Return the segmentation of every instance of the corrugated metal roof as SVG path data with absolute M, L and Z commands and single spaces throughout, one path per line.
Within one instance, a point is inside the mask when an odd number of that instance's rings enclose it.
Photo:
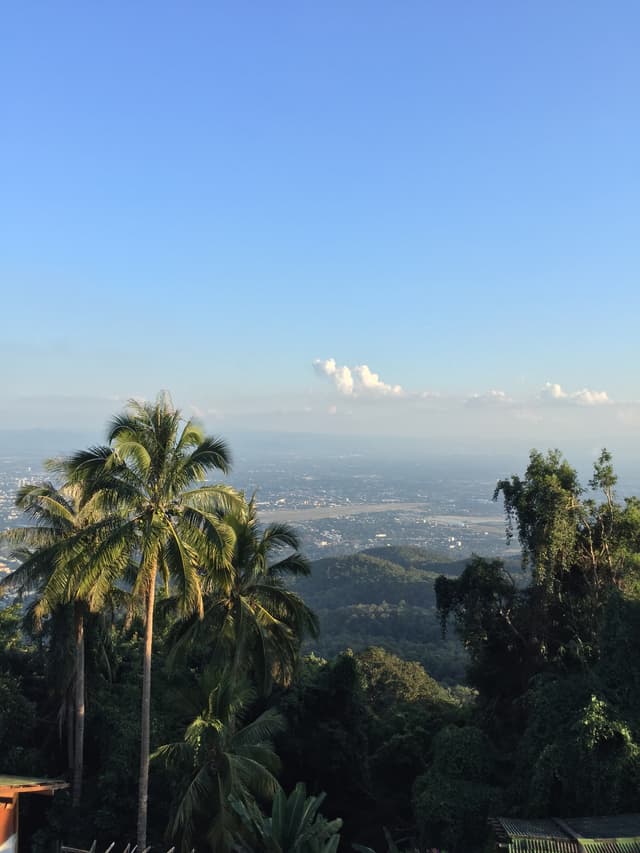
M 55 790 L 68 787 L 68 783 L 62 780 L 49 779 L 29 777 L 23 777 L 4 775 L 0 775 L 0 790 L 9 790 L 15 792 L 42 791 Z
M 507 818 L 496 818 L 491 821 L 498 841 L 512 853 L 640 853 L 640 814 L 629 814 L 627 815 L 581 818 L 552 819 L 535 819 L 527 820 Z
M 567 834 L 556 822 L 551 819 L 529 819 L 525 820 L 500 817 L 496 819 L 505 833 L 513 837 L 526 837 L 567 839 Z
M 508 844 L 508 849 L 514 853 L 580 853 L 578 845 L 576 841 L 567 838 L 561 839 L 556 838 L 528 837 L 519 837 L 514 839 Z

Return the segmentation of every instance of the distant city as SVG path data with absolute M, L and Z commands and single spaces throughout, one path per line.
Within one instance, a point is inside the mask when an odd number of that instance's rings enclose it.
M 254 492 L 261 522 L 288 521 L 299 531 L 306 555 L 311 559 L 352 553 L 371 547 L 388 545 L 417 546 L 437 555 L 460 559 L 477 552 L 488 557 L 517 553 L 517 541 L 507 547 L 502 506 L 491 499 L 497 479 L 525 469 L 526 457 L 518 461 L 447 457 L 390 459 L 372 451 L 356 452 L 352 442 L 344 453 L 340 447 L 319 449 L 293 442 L 285 449 L 273 443 L 237 453 L 230 483 L 250 496 Z M 14 504 L 18 486 L 44 478 L 43 460 L 48 453 L 29 448 L 0 454 L 0 529 L 22 523 Z M 620 495 L 640 494 L 640 481 L 620 478 Z M 7 570 L 11 561 L 6 553 L 0 556 L 0 572 Z M 589 474 L 580 472 L 585 484 Z
M 501 509 L 491 499 L 495 481 L 443 476 L 425 463 L 385 462 L 354 454 L 314 460 L 296 457 L 248 467 L 243 482 L 238 471 L 233 479 L 238 486 L 257 493 L 256 498 L 262 521 L 286 520 L 295 526 L 301 535 L 306 553 L 311 559 L 355 552 L 369 547 L 385 545 L 413 545 L 441 555 L 454 553 L 456 557 L 467 556 L 476 551 L 493 554 L 505 551 L 504 524 Z

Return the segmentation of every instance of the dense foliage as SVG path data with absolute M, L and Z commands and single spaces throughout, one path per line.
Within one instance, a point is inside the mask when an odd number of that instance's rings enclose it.
M 486 786 L 500 785 L 500 807 L 512 813 L 529 815 L 614 813 L 639 810 L 640 722 L 637 687 L 640 604 L 638 597 L 638 556 L 640 552 L 640 500 L 631 497 L 618 504 L 614 492 L 616 480 L 609 454 L 604 450 L 595 465 L 588 492 L 580 485 L 576 473 L 557 450 L 544 454 L 533 451 L 523 479 L 517 476 L 497 482 L 495 497 L 504 496 L 508 538 L 517 533 L 529 582 L 519 584 L 500 560 L 473 559 L 458 579 L 440 577 L 435 586 L 443 627 L 452 621 L 470 656 L 469 683 L 479 691 L 475 720 L 497 756 L 498 764 L 487 768 L 476 780 Z M 477 815 L 486 814 L 492 800 L 476 800 Z M 468 834 L 451 847 L 462 849 L 469 840 Z M 418 797 L 424 797 L 427 781 L 416 788 Z
M 382 549 L 308 566 L 288 525 L 260 526 L 253 504 L 231 490 L 196 482 L 208 467 L 225 468 L 228 458 L 225 446 L 204 436 L 162 398 L 155 406 L 135 407 L 114 422 L 110 447 L 92 449 L 56 465 L 59 482 L 29 487 L 17 495 L 29 523 L 8 538 L 20 547 L 20 568 L 1 585 L 7 597 L 0 611 L 0 749 L 3 772 L 75 777 L 74 796 L 64 791 L 46 806 L 24 799 L 22 841 L 35 851 L 52 849 L 59 840 L 80 846 L 130 840 L 140 828 L 138 765 L 147 734 L 151 751 L 146 827 L 152 845 L 175 844 L 177 849 L 329 853 L 339 850 L 482 850 L 489 814 L 535 815 L 613 813 L 640 810 L 640 562 L 640 501 L 617 501 L 610 455 L 602 452 L 586 492 L 561 454 L 533 452 L 525 476 L 498 481 L 495 497 L 504 499 L 508 537 L 519 537 L 523 567 L 476 556 L 465 564 L 438 561 L 414 549 Z

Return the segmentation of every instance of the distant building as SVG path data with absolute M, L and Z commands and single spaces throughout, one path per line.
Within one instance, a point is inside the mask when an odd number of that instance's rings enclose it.
M 500 817 L 490 819 L 494 843 L 492 849 L 508 853 L 640 853 L 640 814 L 625 814 L 627 815 L 580 818 L 554 818 L 525 820 Z

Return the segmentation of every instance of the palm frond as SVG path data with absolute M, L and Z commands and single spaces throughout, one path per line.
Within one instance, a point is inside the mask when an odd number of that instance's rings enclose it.
M 77 451 L 66 457 L 59 460 L 59 469 L 66 477 L 69 483 L 90 483 L 101 476 L 104 471 L 105 464 L 112 454 L 112 449 L 107 445 L 96 445 L 85 450 Z
M 261 546 L 268 552 L 286 547 L 296 551 L 300 548 L 300 540 L 298 534 L 292 526 L 284 523 L 272 523 L 267 526 L 262 535 Z
M 142 481 L 147 475 L 151 467 L 152 462 L 150 454 L 143 444 L 132 437 L 125 437 L 126 434 L 120 434 L 115 440 L 115 448 L 114 453 L 111 458 L 127 465 L 128 468 L 133 470 Z
M 308 559 L 298 552 L 296 552 L 268 567 L 268 575 L 282 575 L 287 574 L 295 576 L 309 576 L 311 573 L 311 564 Z
M 234 734 L 232 742 L 235 748 L 254 746 L 269 742 L 278 734 L 284 731 L 286 727 L 286 723 L 284 718 L 277 710 L 272 708 L 264 712 L 252 722 L 244 726 Z
M 216 574 L 224 573 L 229 567 L 232 558 L 235 541 L 232 529 L 215 515 L 195 508 L 186 508 L 182 512 L 179 523 L 181 536 L 188 542 L 198 555 L 199 560 L 205 568 L 211 569 Z
M 231 453 L 226 443 L 221 439 L 206 437 L 187 457 L 182 460 L 181 473 L 187 482 L 204 480 L 209 471 L 218 470 L 225 474 L 229 472 L 231 465 Z
M 209 513 L 231 514 L 238 510 L 243 504 L 244 499 L 241 493 L 232 487 L 224 484 L 206 485 L 186 490 L 181 493 L 181 501 L 184 506 L 189 507 Z
M 185 424 L 179 439 L 175 445 L 176 455 L 180 456 L 184 450 L 191 448 L 198 448 L 205 440 L 205 436 L 201 426 L 189 419 Z
M 179 591 L 177 598 L 178 615 L 184 616 L 196 612 L 201 620 L 204 614 L 204 610 L 201 585 L 197 570 L 197 556 L 193 548 L 181 538 L 173 523 L 168 522 L 169 536 L 165 544 L 165 557 L 169 573 L 173 576 L 175 585 Z
M 269 583 L 257 583 L 255 587 L 255 592 L 263 602 L 265 607 L 275 614 L 293 630 L 300 639 L 307 635 L 316 638 L 319 634 L 319 621 L 317 616 L 298 594 L 288 589 Z
M 178 805 L 171 829 L 171 834 L 175 838 L 186 840 L 188 844 L 192 837 L 194 825 L 194 818 L 208 806 L 214 815 L 222 809 L 227 796 L 223 786 L 219 785 L 219 777 L 215 777 L 211 774 L 209 766 L 205 764 L 195 772 L 185 789 Z
M 180 769 L 193 763 L 193 750 L 189 743 L 183 741 L 169 744 L 158 747 L 150 756 L 150 760 L 160 762 L 169 769 Z
M 229 754 L 229 761 L 233 772 L 237 780 L 236 789 L 241 786 L 252 795 L 261 799 L 272 799 L 280 787 L 274 774 L 277 770 L 278 760 L 274 752 L 270 752 L 270 763 L 274 768 L 274 772 L 268 767 L 256 760 L 247 756 L 236 754 Z

